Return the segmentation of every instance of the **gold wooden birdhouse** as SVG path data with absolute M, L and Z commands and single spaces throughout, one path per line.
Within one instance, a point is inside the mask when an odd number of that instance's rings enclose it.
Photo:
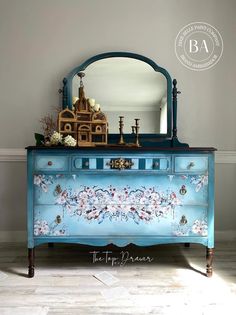
M 96 111 L 90 105 L 88 100 L 86 99 L 84 91 L 84 87 L 82 79 L 85 74 L 81 72 L 77 74 L 80 78 L 80 84 L 78 93 L 79 99 L 75 102 L 74 107 L 74 111 L 67 108 L 61 111 L 58 116 L 58 131 L 64 135 L 70 135 L 77 140 L 77 146 L 85 146 L 106 145 L 107 143 L 108 125 L 106 115 L 102 112 L 100 110 Z
M 72 137 L 76 137 L 76 116 L 74 112 L 67 108 L 66 108 L 59 113 L 58 118 L 58 132 L 59 132 L 64 135 L 71 135 Z

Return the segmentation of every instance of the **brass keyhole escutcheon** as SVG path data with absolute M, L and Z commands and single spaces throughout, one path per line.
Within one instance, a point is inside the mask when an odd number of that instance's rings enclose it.
M 52 166 L 53 162 L 52 164 L 52 161 L 48 161 L 48 166 Z
M 60 215 L 57 215 L 55 221 L 57 224 L 60 224 L 62 220 Z
M 187 219 L 185 215 L 182 215 L 182 216 L 179 223 L 180 225 L 184 225 L 187 224 L 188 220 L 187 222 Z
M 181 185 L 183 186 L 181 187 L 179 192 L 180 192 L 181 195 L 185 195 L 187 193 L 186 186 L 185 185 Z
M 131 167 L 135 164 L 131 161 L 133 160 L 128 160 L 121 158 L 117 159 L 114 159 L 109 162 L 106 163 L 106 165 L 111 167 L 111 169 L 117 169 L 121 170 L 126 169 L 131 169 Z

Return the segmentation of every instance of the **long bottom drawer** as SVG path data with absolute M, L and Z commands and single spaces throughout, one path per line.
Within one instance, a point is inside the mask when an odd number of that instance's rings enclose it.
M 58 205 L 51 205 L 45 206 L 41 205 L 35 207 L 34 216 L 34 235 L 38 237 L 43 236 L 127 236 L 188 236 L 207 236 L 207 208 L 199 206 L 179 206 L 174 209 L 170 209 L 165 211 L 151 213 L 150 208 L 146 210 L 143 208 L 138 214 L 136 209 L 131 210 L 125 207 L 115 211 L 114 213 L 109 211 L 109 205 L 106 211 L 99 211 L 99 209 L 94 210 L 92 205 L 90 210 L 86 209 L 83 211 L 73 208 L 68 209 Z

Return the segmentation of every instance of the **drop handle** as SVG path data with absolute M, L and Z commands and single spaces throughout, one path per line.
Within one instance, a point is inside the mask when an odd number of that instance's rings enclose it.
M 182 215 L 182 216 L 179 223 L 180 225 L 184 225 L 187 224 L 188 220 L 187 222 L 187 219 L 185 215 Z
M 184 185 L 182 185 L 179 192 L 181 195 L 185 195 L 187 193 L 186 186 Z
M 62 220 L 60 215 L 57 215 L 55 220 L 56 224 L 60 224 Z
M 52 161 L 48 161 L 47 165 L 48 163 L 48 166 L 52 166 L 53 162 L 52 164 Z

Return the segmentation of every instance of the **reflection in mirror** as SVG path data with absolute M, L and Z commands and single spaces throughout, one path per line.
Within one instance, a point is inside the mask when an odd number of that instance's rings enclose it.
M 107 115 L 109 126 L 109 133 L 118 133 L 118 124 L 119 116 L 124 116 L 124 133 L 131 133 L 131 127 L 134 123 L 134 118 L 140 118 L 140 133 L 163 134 L 167 134 L 167 80 L 163 74 L 155 71 L 150 65 L 142 61 L 136 59 L 124 57 L 113 57 L 96 61 L 91 64 L 84 70 L 85 76 L 83 79 L 85 94 L 86 98 L 90 98 L 95 99 L 97 104 L 100 104 L 102 111 Z M 73 99 L 78 96 L 78 92 L 80 80 L 77 75 L 73 78 L 72 87 Z

